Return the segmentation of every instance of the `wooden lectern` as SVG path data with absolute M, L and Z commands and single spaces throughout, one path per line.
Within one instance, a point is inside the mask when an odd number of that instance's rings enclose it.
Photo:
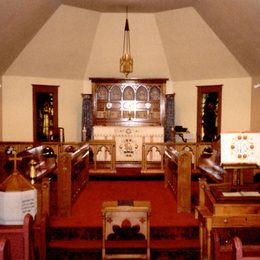
M 213 228 L 225 228 L 260 227 L 260 184 L 243 185 L 235 186 L 229 183 L 217 184 L 207 184 L 206 179 L 201 179 L 200 182 L 199 206 L 196 207 L 196 216 L 200 223 L 200 238 L 201 260 L 205 255 L 208 259 L 212 259 L 211 244 L 211 232 Z

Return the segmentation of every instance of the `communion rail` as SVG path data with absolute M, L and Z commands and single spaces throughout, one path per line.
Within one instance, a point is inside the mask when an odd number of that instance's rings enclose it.
M 177 212 L 191 212 L 191 169 L 192 165 L 191 160 L 191 153 L 185 150 L 178 152 L 171 146 L 167 146 L 165 153 L 165 186 L 170 187 L 174 194 L 176 198 L 177 202 Z
M 116 173 L 116 145 L 114 140 L 91 140 L 89 143 L 90 150 L 92 154 L 91 162 L 91 166 L 89 172 L 92 173 L 105 173 L 112 174 Z
M 164 159 L 165 147 L 165 143 L 156 142 L 152 143 L 143 143 L 142 150 L 142 167 L 141 172 L 144 173 L 164 173 Z

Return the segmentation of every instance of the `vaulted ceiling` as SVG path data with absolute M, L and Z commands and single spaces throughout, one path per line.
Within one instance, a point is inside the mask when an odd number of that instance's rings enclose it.
M 99 12 L 107 12 L 111 13 L 118 12 L 124 12 L 127 5 L 129 12 L 148 13 L 154 13 L 187 7 L 193 7 L 209 26 L 248 73 L 251 77 L 260 76 L 260 0 L 219 0 L 215 1 L 209 0 L 120 0 L 101 0 L 97 1 L 89 0 L 22 0 L 18 1 L 14 0 L 0 1 L 0 75 L 3 75 L 8 68 L 24 48 L 52 15 L 61 4 L 92 10 Z

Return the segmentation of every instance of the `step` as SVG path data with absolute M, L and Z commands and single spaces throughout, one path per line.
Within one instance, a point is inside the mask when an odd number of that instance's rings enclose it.
M 82 250 L 89 250 L 93 251 L 102 249 L 102 240 L 84 240 L 77 239 L 73 240 L 53 240 L 49 241 L 48 246 L 49 249 L 53 249 Z M 169 250 L 179 250 L 177 251 L 184 249 L 199 249 L 199 240 L 195 239 L 184 240 L 184 239 L 173 240 L 169 239 L 164 239 L 160 240 L 151 240 L 150 243 L 150 249 L 154 251 Z
M 150 246 L 151 250 L 155 251 L 156 250 L 162 251 L 163 250 L 170 250 L 168 251 L 178 250 L 178 251 L 183 249 L 184 250 L 191 249 L 195 249 L 195 250 L 200 248 L 199 241 L 198 239 L 191 239 L 187 240 L 181 239 L 175 240 L 167 239 L 164 239 L 160 240 L 151 240 L 150 242 Z
M 70 249 L 77 250 L 101 250 L 102 248 L 102 240 L 86 240 L 76 239 L 74 240 L 53 240 L 49 241 L 48 246 L 49 249 L 65 249 L 72 250 Z

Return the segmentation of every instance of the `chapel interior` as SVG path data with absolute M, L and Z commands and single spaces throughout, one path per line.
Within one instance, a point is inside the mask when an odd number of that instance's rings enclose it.
M 181 0 L 54 0 L 14 1 L 0 2 L 0 250 L 0 260 L 69 259 L 141 259 L 162 260 L 221 259 L 225 260 L 260 259 L 260 36 L 260 0 L 254 0 Z

